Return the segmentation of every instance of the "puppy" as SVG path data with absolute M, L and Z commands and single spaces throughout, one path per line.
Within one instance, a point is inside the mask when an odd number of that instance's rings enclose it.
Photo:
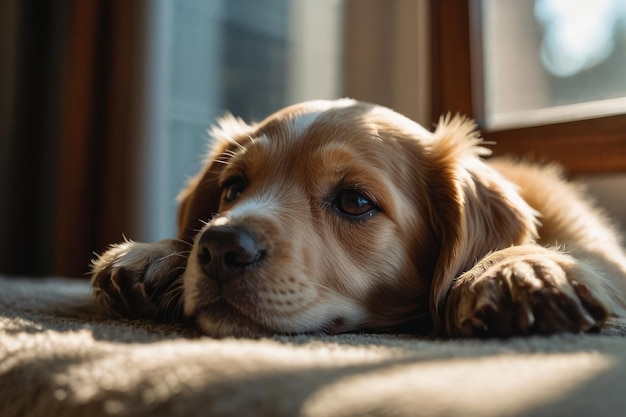
M 558 168 L 497 159 L 486 162 L 481 158 L 488 155 L 471 121 L 457 117 L 443 117 L 433 133 L 385 107 L 345 99 L 334 101 L 311 101 L 285 108 L 255 125 L 226 115 L 211 132 L 213 147 L 200 171 L 179 194 L 178 238 L 147 244 L 128 241 L 112 247 L 93 262 L 92 279 L 95 300 L 120 315 L 174 322 L 193 319 L 208 336 L 256 337 L 278 333 L 329 334 L 359 330 L 396 331 L 453 336 L 504 336 L 533 333 L 582 332 L 602 325 L 609 316 L 624 316 L 626 304 L 626 258 L 615 231 L 575 186 L 564 181 Z

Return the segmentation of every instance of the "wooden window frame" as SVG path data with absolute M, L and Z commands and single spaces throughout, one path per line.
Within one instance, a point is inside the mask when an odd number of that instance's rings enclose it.
M 527 156 L 540 161 L 547 160 L 557 161 L 570 172 L 576 174 L 594 174 L 626 171 L 626 114 L 567 122 L 498 130 L 490 130 L 480 126 L 484 139 L 498 143 L 494 148 L 494 155 L 513 154 Z M 431 0 L 432 94 L 432 117 L 450 112 L 459 112 L 480 120 L 483 106 L 482 90 L 473 87 L 480 84 L 482 72 L 479 65 L 473 65 L 472 59 L 482 60 L 480 48 L 476 48 L 472 57 L 472 37 L 479 28 L 471 28 L 471 17 L 479 17 L 480 0 L 441 1 Z

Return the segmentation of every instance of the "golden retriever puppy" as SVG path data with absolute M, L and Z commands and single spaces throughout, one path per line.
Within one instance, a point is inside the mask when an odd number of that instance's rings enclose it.
M 574 185 L 565 182 L 557 168 L 500 160 L 483 161 L 487 154 L 471 120 L 443 117 L 434 133 L 385 107 L 345 99 L 334 101 L 311 101 L 288 107 L 253 125 L 226 115 L 211 132 L 214 143 L 202 169 L 180 193 L 178 238 L 147 244 L 127 242 L 113 246 L 93 262 L 92 281 L 96 300 L 120 315 L 176 322 L 193 318 L 207 335 L 256 337 L 276 333 L 328 334 L 358 330 L 397 331 L 455 336 L 502 336 L 533 333 L 582 332 L 602 325 L 608 317 L 624 315 L 626 296 L 626 258 L 615 231 Z

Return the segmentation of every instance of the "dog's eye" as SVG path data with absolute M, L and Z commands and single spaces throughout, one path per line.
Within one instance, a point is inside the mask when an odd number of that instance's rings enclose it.
M 378 209 L 378 208 L 369 198 L 358 191 L 353 189 L 348 189 L 340 192 L 333 201 L 333 205 L 338 211 L 344 215 L 354 219 L 359 219 L 373 215 Z
M 243 179 L 239 177 L 230 177 L 223 185 L 222 198 L 227 202 L 231 202 L 238 198 L 244 189 L 245 185 Z

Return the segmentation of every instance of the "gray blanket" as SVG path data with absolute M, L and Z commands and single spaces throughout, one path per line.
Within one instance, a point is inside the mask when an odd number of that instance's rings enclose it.
M 59 279 L 39 280 L 0 278 L 0 416 L 401 416 L 626 416 L 626 323 L 616 321 L 598 334 L 564 335 L 493 340 L 431 340 L 406 336 L 353 334 L 324 337 L 295 336 L 256 340 L 214 339 L 198 335 L 194 329 L 162 325 L 144 321 L 113 320 L 88 305 L 89 285 L 84 282 Z

